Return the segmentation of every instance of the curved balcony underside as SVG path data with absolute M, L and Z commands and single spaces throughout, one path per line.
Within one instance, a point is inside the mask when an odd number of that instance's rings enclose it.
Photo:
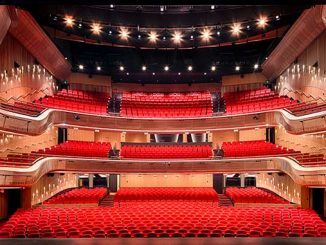
M 110 159 L 79 158 L 69 157 L 46 157 L 36 161 L 32 166 L 25 168 L 0 167 L 0 186 L 30 186 L 47 173 L 56 171 L 61 172 L 88 173 L 239 173 L 243 172 L 248 173 L 271 172 L 283 172 L 287 174 L 297 183 L 301 185 L 312 186 L 326 186 L 326 167 L 303 167 L 291 158 L 285 157 L 274 157 L 238 158 L 202 160 L 144 160 L 132 159 L 128 160 Z
M 130 118 L 108 115 L 100 115 L 81 113 L 69 111 L 53 109 L 49 109 L 45 111 L 37 117 L 33 117 L 7 111 L 0 109 L 0 131 L 19 134 L 36 135 L 41 135 L 49 126 L 75 127 L 89 129 L 95 129 L 111 131 L 128 132 L 175 133 L 186 132 L 199 132 L 234 129 L 241 129 L 261 127 L 271 127 L 281 125 L 290 133 L 294 134 L 298 134 L 318 132 L 326 130 L 325 111 L 297 117 L 289 113 L 285 110 L 277 110 L 254 113 L 195 118 Z M 78 119 L 75 118 L 78 114 Z

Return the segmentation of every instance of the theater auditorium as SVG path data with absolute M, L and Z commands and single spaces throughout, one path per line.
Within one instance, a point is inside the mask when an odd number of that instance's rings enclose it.
M 326 244 L 326 4 L 258 5 L 124 5 L 107 0 L 105 5 L 77 5 L 59 4 L 52 1 L 48 4 L 27 4 L 18 0 L 16 5 L 0 5 L 0 245 L 23 244 L 114 244 L 260 244 Z

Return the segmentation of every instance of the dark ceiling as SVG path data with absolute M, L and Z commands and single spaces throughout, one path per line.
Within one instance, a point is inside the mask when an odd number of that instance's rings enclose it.
M 279 42 L 286 32 L 308 5 L 296 5 L 289 6 L 284 5 L 264 6 L 252 6 L 190 5 L 97 5 L 90 6 L 42 5 L 25 6 L 53 40 L 72 65 L 74 71 L 78 71 L 81 63 L 84 67 L 83 72 L 90 74 L 110 74 L 115 82 L 165 83 L 186 82 L 218 82 L 221 76 L 228 74 L 260 72 L 260 66 Z M 234 36 L 231 31 L 234 23 L 242 23 L 242 32 Z M 100 23 L 102 32 L 98 35 L 91 32 L 92 23 Z M 72 16 L 74 20 L 74 27 L 68 27 L 63 23 L 66 15 Z M 267 19 L 267 25 L 263 28 L 257 27 L 257 19 L 264 15 Z M 122 26 L 129 30 L 129 36 L 127 40 L 122 40 L 119 32 Z M 175 44 L 173 40 L 174 31 L 182 32 L 182 42 Z M 151 31 L 157 32 L 157 41 L 153 43 L 149 41 L 148 36 Z M 202 41 L 202 32 L 207 29 L 210 31 L 211 39 Z M 213 64 L 217 69 L 213 72 L 209 71 Z M 164 71 L 163 67 L 169 65 L 169 71 Z M 143 65 L 147 68 L 145 72 L 140 69 Z M 254 64 L 259 64 L 259 69 L 254 69 Z M 192 72 L 187 71 L 189 66 L 193 67 Z M 123 71 L 119 70 L 120 65 L 124 67 Z M 238 65 L 240 70 L 235 70 Z

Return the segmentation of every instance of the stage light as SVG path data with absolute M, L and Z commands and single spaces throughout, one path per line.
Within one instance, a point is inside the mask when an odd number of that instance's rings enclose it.
M 99 66 L 97 66 L 97 71 L 101 71 L 101 67 Z
M 138 38 L 139 39 L 141 39 L 141 35 L 139 33 Z
M 205 72 L 204 75 L 205 76 L 208 74 Z
M 128 40 L 129 36 L 130 33 L 129 33 L 128 29 L 124 28 L 121 28 L 119 32 L 119 35 L 122 40 Z
M 164 66 L 164 70 L 167 71 L 169 71 L 169 66 L 165 65 L 167 66 Z
M 192 36 L 191 34 L 190 39 L 193 40 L 194 38 L 193 34 Z
M 216 66 L 214 64 L 212 67 L 211 65 L 211 70 L 212 72 L 216 71 Z
M 124 69 L 124 66 L 120 66 L 119 69 L 120 71 L 124 71 L 125 67 Z
M 101 33 L 102 29 L 102 28 L 99 23 L 94 23 L 91 25 L 91 29 L 94 34 L 99 35 Z
M 260 17 L 257 21 L 257 23 L 258 27 L 262 28 L 266 28 L 265 27 L 267 24 L 267 17 L 265 16 L 260 16 Z
M 255 64 L 254 67 L 255 70 L 258 69 L 259 65 L 257 64 Z
M 214 10 L 215 9 L 215 5 L 211 5 L 211 10 Z
M 172 39 L 174 43 L 178 44 L 182 42 L 182 33 L 179 31 L 175 31 L 172 35 Z
M 126 75 L 129 76 L 129 72 L 127 72 Z
M 80 65 L 78 66 L 79 70 L 83 70 L 84 68 L 84 66 L 82 65 Z
M 108 33 L 110 35 L 112 35 L 112 31 L 110 29 Z
M 160 7 L 160 12 L 164 12 L 165 11 L 165 7 L 166 6 L 162 5 Z
M 217 35 L 220 36 L 221 32 L 220 34 L 220 31 L 217 31 Z
M 153 72 L 152 75 L 155 76 L 155 72 Z
M 164 35 L 162 39 L 165 41 L 166 39 L 166 37 Z
M 156 43 L 156 42 L 158 38 L 158 36 L 156 32 L 154 31 L 152 31 L 150 32 L 148 37 L 150 42 L 155 43 Z
M 246 27 L 248 31 L 250 29 L 250 25 L 248 25 Z
M 231 31 L 233 35 L 238 36 L 241 32 L 241 30 L 242 28 L 240 23 L 234 23 L 231 28 Z
M 65 25 L 68 27 L 73 27 L 75 23 L 75 21 L 72 16 L 65 16 L 64 21 Z
M 235 69 L 237 71 L 241 70 L 240 69 L 240 66 L 236 66 Z
M 82 27 L 82 23 L 79 23 L 78 26 L 80 29 Z
M 114 7 L 114 5 L 112 4 L 110 4 L 110 8 L 113 9 Z
M 189 70 L 187 71 L 192 71 L 193 69 L 193 68 L 190 64 L 187 69 Z
M 142 71 L 146 71 L 147 69 L 147 68 L 144 64 L 142 67 Z
M 207 42 L 208 41 L 211 39 L 211 35 L 212 35 L 210 30 L 209 29 L 205 29 L 201 32 L 201 36 L 202 40 Z
M 181 72 L 178 72 L 179 77 L 181 74 Z
M 280 18 L 280 16 L 278 14 L 275 18 L 277 19 L 275 20 L 279 20 Z

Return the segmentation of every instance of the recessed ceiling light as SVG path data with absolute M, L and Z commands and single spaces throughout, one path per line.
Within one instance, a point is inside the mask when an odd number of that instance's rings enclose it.
M 182 38 L 183 36 L 181 32 L 179 31 L 175 31 L 172 35 L 172 39 L 174 43 L 178 44 L 182 42 Z
M 257 64 L 255 64 L 254 67 L 254 69 L 258 69 L 259 65 Z
M 147 68 L 144 64 L 142 67 L 142 71 L 146 71 L 147 69 Z
M 66 60 L 69 58 L 65 57 L 65 61 Z
M 154 77 L 155 73 L 155 72 L 153 72 L 152 74 Z
M 193 34 L 192 36 L 191 34 L 190 39 L 193 40 L 194 38 Z
M 129 72 L 127 72 L 126 75 L 129 76 Z
M 192 71 L 193 69 L 193 68 L 190 64 L 187 69 L 189 70 L 187 71 Z
M 99 35 L 101 33 L 102 29 L 101 25 L 98 23 L 94 23 L 91 25 L 91 29 L 94 34 Z
M 119 67 L 120 71 L 124 71 L 125 67 L 124 69 L 124 66 L 121 66 Z
M 216 66 L 214 65 L 212 66 L 211 67 L 211 71 L 214 71 L 212 72 L 216 71 Z
M 179 77 L 181 74 L 181 72 L 178 72 Z
M 71 16 L 66 15 L 64 19 L 64 22 L 67 27 L 73 27 L 75 23 L 75 21 L 73 17 Z
M 240 23 L 234 23 L 231 28 L 231 31 L 233 35 L 238 36 L 241 32 L 241 30 L 242 28 Z
M 277 20 L 281 19 L 280 18 L 279 14 L 278 16 L 277 14 L 275 18 L 277 19 L 275 20 Z
M 215 5 L 211 5 L 211 10 L 214 10 L 215 9 Z
M 83 70 L 84 68 L 84 66 L 82 65 L 80 65 L 78 66 L 79 70 Z
M 221 32 L 220 34 L 220 31 L 217 31 L 217 35 L 220 36 Z
M 240 69 L 240 66 L 236 66 L 235 69 L 237 71 L 241 70 Z
M 99 66 L 97 66 L 97 71 L 101 71 L 101 67 Z
M 212 35 L 210 30 L 208 29 L 204 29 L 201 33 L 201 37 L 203 41 L 209 41 L 211 39 L 211 35 Z
M 167 66 L 164 66 L 164 70 L 167 71 L 169 71 L 169 66 L 165 65 Z
M 112 35 L 112 31 L 110 29 L 108 33 L 110 34 L 108 35 Z
M 207 74 L 205 71 L 204 75 L 206 76 Z
M 138 38 L 139 39 L 141 39 L 141 35 L 139 33 Z
M 150 42 L 155 43 L 156 43 L 157 39 L 158 39 L 158 35 L 155 31 L 151 31 L 148 35 L 148 38 Z
M 261 28 L 265 28 L 266 24 L 267 26 L 267 21 L 268 21 L 266 16 L 260 16 L 260 17 L 257 21 L 257 25 Z

